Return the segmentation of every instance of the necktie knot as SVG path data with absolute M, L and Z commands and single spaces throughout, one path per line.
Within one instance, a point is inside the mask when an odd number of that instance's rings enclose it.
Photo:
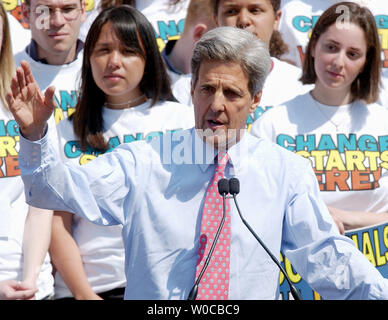
M 223 173 L 227 164 L 229 160 L 229 155 L 225 152 L 221 152 L 217 155 L 216 162 L 216 172 L 219 173 Z

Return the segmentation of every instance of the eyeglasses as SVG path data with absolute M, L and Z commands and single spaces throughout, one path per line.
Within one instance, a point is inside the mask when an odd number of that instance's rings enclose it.
M 49 16 L 50 18 L 54 17 L 57 11 L 60 12 L 64 19 L 68 20 L 66 21 L 71 21 L 77 19 L 81 10 L 80 8 L 71 6 L 62 8 L 51 8 L 45 5 L 40 5 L 35 8 L 35 13 L 41 17 L 44 18 Z

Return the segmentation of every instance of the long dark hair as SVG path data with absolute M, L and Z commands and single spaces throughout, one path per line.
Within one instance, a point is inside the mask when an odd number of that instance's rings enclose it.
M 151 107 L 160 100 L 167 100 L 172 99 L 170 81 L 156 43 L 154 31 L 153 27 L 143 14 L 133 7 L 128 5 L 122 5 L 109 8 L 102 11 L 95 20 L 91 26 L 85 41 L 82 70 L 81 76 L 80 95 L 75 112 L 71 117 L 75 134 L 79 140 L 81 149 L 85 151 L 89 146 L 102 151 L 108 150 L 109 146 L 102 134 L 104 130 L 103 125 L 103 105 L 105 101 L 105 94 L 96 84 L 93 78 L 90 61 L 95 45 L 99 37 L 102 28 L 106 23 L 111 22 L 117 36 L 125 46 L 134 50 L 147 61 L 144 72 L 140 85 L 140 89 L 148 98 L 152 100 Z
M 380 54 L 381 50 L 378 32 L 374 17 L 370 10 L 355 3 L 349 2 L 340 2 L 330 7 L 325 11 L 321 15 L 314 27 L 306 51 L 301 80 L 303 84 L 314 84 L 317 79 L 312 52 L 320 37 L 332 25 L 336 23 L 343 13 L 342 10 L 337 10 L 337 7 L 346 6 L 349 14 L 348 18 L 350 23 L 356 24 L 364 31 L 367 44 L 367 48 L 366 61 L 363 70 L 352 83 L 351 87 L 351 91 L 353 99 L 361 99 L 368 103 L 372 103 L 378 100 L 381 75 L 381 59 Z

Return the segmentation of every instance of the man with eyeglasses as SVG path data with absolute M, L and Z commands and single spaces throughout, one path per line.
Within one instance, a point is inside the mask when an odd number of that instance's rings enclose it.
M 26 48 L 15 55 L 15 60 L 17 67 L 22 60 L 26 60 L 31 66 L 32 72 L 42 91 L 52 85 L 56 88 L 55 96 L 57 104 L 53 119 L 57 123 L 71 114 L 74 110 L 76 102 L 77 77 L 82 65 L 82 54 L 83 44 L 78 38 L 81 24 L 85 19 L 85 4 L 83 0 L 26 0 L 22 5 L 22 12 L 23 18 L 29 23 L 31 32 L 31 42 Z

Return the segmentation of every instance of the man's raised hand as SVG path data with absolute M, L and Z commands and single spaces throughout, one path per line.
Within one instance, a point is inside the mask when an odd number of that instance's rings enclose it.
M 54 95 L 55 89 L 54 87 L 50 87 L 46 90 L 44 96 L 33 76 L 29 65 L 26 61 L 22 61 L 20 66 L 16 70 L 16 75 L 12 78 L 10 92 L 7 93 L 6 98 L 9 108 L 18 124 L 19 124 L 20 132 L 24 137 L 30 140 L 38 140 L 42 138 L 45 132 L 47 121 L 51 115 L 55 107 Z

